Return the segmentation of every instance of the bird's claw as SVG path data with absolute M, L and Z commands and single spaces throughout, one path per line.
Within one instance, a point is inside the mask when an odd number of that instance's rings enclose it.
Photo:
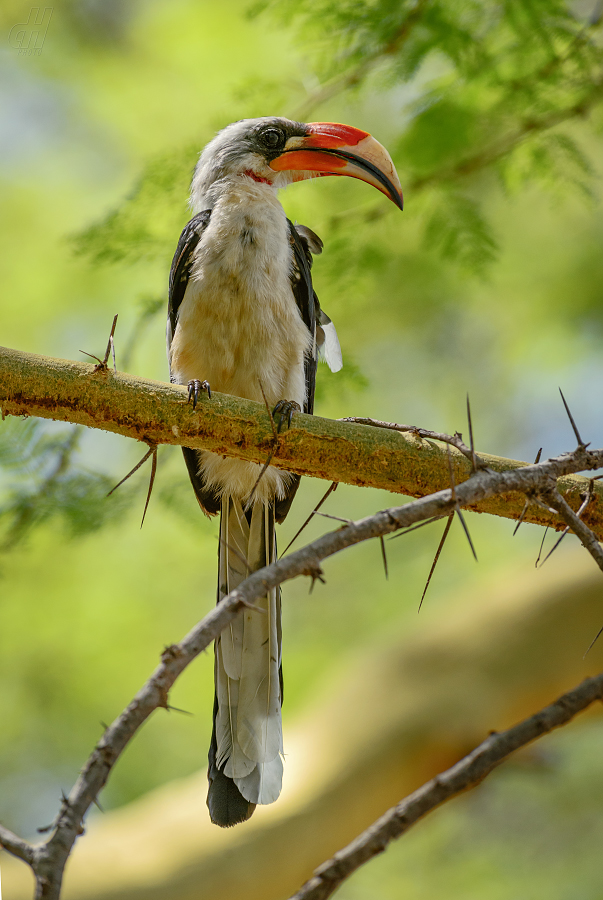
M 273 410 L 273 417 L 278 418 L 277 429 L 277 433 L 280 433 L 284 422 L 287 421 L 287 427 L 290 428 L 294 412 L 301 412 L 301 407 L 297 402 L 288 400 L 280 400 L 275 406 Z
M 202 391 L 206 391 L 210 400 L 211 398 L 211 390 L 209 382 L 205 380 L 202 381 L 197 379 L 193 379 L 188 382 L 188 401 L 190 404 L 191 398 L 193 401 L 193 410 L 195 410 L 200 395 Z

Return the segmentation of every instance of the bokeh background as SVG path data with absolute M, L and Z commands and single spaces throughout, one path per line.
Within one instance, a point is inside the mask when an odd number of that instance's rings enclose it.
M 72 359 L 103 355 L 113 315 L 117 314 L 117 367 L 148 378 L 167 379 L 164 336 L 167 272 L 186 213 L 187 187 L 197 153 L 214 132 L 235 119 L 269 114 L 353 124 L 371 132 L 393 153 L 405 192 L 405 213 L 352 179 L 321 179 L 294 186 L 281 197 L 288 215 L 321 234 L 326 250 L 314 265 L 315 287 L 341 338 L 345 367 L 337 376 L 320 367 L 316 413 L 326 416 L 367 415 L 443 431 L 466 430 L 466 394 L 471 398 L 477 449 L 522 460 L 572 449 L 574 438 L 557 393 L 561 385 L 586 441 L 603 443 L 603 217 L 601 211 L 603 56 L 599 4 L 551 0 L 294 2 L 65 0 L 54 5 L 40 54 L 18 52 L 13 25 L 26 23 L 31 9 L 20 0 L 5 0 L 0 11 L 0 281 L 0 342 L 7 347 Z M 211 653 L 198 660 L 180 679 L 170 701 L 193 715 L 157 712 L 125 752 L 90 819 L 90 858 L 78 877 L 76 857 L 66 896 L 177 898 L 227 895 L 234 860 L 251 846 L 266 863 L 244 872 L 250 897 L 283 897 L 340 843 L 342 820 L 366 826 L 373 817 L 495 728 L 510 724 L 602 664 L 597 650 L 580 658 L 603 621 L 603 587 L 569 536 L 541 573 L 533 571 L 543 532 L 527 524 L 512 538 L 512 522 L 468 515 L 480 564 L 475 564 L 460 528 L 453 528 L 419 617 L 416 610 L 441 532 L 439 525 L 388 544 L 389 580 L 384 577 L 378 544 L 361 546 L 326 562 L 327 585 L 287 584 L 284 593 L 285 723 L 292 737 L 291 780 L 308 759 L 318 771 L 283 801 L 283 812 L 260 810 L 243 836 L 209 837 L 202 779 L 209 739 L 213 689 Z M 145 451 L 120 437 L 51 423 L 6 418 L 0 427 L 0 822 L 28 837 L 51 821 L 106 722 L 115 717 L 152 670 L 162 647 L 182 636 L 215 602 L 216 524 L 200 516 L 176 448 L 161 449 L 156 490 L 142 531 L 139 526 L 149 472 L 140 471 L 111 499 L 104 496 Z M 587 715 L 425 822 L 339 890 L 341 898 L 599 898 L 603 893 L 600 859 L 603 723 Z M 182 867 L 183 851 L 163 846 L 162 872 L 130 856 L 111 870 L 123 821 L 141 834 L 187 796 L 200 831 L 184 863 L 208 859 L 215 888 L 179 886 L 170 866 Z M 384 493 L 341 486 L 325 507 L 329 513 L 352 519 L 402 501 Z M 274 821 L 306 823 L 279 850 L 291 863 L 292 883 L 271 881 Z M 327 486 L 307 478 L 279 538 L 284 547 Z M 393 749 L 384 736 L 403 733 L 421 712 L 410 752 Z M 16 866 L 1 854 L 6 890 L 25 897 Z M 344 771 L 355 812 L 329 790 Z M 330 526 L 316 519 L 305 533 L 308 539 Z M 366 743 L 383 749 L 379 759 L 365 755 Z M 454 659 L 454 679 L 442 660 Z

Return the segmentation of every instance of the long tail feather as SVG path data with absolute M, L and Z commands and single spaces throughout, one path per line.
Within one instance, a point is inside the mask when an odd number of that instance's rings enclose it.
M 282 699 L 280 593 L 275 589 L 255 604 L 263 611 L 244 609 L 216 641 L 214 725 L 209 756 L 209 781 L 208 804 L 212 821 L 226 828 L 250 817 L 257 803 L 264 804 L 275 801 L 280 793 L 283 773 L 281 710 Z M 238 586 L 249 573 L 271 563 L 276 557 L 273 510 L 258 502 L 246 513 L 238 500 L 224 497 L 222 504 L 219 555 L 219 599 Z

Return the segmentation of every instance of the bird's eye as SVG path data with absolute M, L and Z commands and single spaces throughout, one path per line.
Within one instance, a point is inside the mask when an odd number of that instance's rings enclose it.
M 260 139 L 265 146 L 270 149 L 276 149 L 285 143 L 285 136 L 279 129 L 271 127 L 262 131 L 260 135 Z

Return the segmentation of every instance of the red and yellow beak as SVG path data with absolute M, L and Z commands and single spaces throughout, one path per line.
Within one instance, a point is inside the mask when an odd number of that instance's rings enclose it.
M 274 171 L 294 171 L 299 173 L 294 181 L 319 175 L 342 175 L 354 177 L 371 184 L 387 196 L 402 210 L 403 204 L 401 185 L 392 160 L 387 150 L 368 133 L 350 126 L 333 123 L 309 123 L 307 135 L 290 138 L 283 152 L 269 164 Z

